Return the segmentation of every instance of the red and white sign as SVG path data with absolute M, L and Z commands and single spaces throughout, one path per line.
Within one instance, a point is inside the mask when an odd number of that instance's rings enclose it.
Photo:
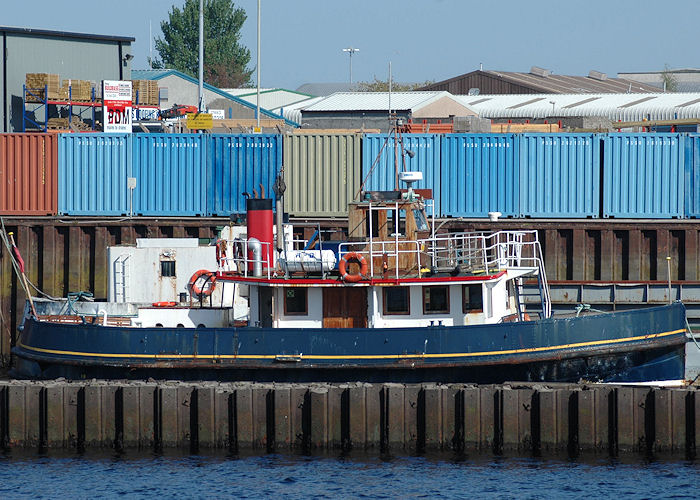
M 104 132 L 117 133 L 132 133 L 132 118 L 131 114 L 132 96 L 132 81 L 111 81 L 105 80 L 103 83 L 103 118 L 104 124 L 103 128 Z

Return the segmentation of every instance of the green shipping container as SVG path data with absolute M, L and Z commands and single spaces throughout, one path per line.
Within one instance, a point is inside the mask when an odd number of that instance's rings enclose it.
M 298 217 L 347 217 L 348 202 L 358 201 L 361 181 L 361 134 L 297 134 L 284 136 L 284 169 L 287 188 L 284 203 L 285 212 Z

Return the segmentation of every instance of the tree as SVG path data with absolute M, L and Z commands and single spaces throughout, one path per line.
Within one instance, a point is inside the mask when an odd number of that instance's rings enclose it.
M 231 0 L 204 0 L 204 79 L 208 83 L 221 88 L 230 88 L 250 85 L 251 70 L 247 67 L 250 61 L 250 50 L 240 43 L 240 30 L 247 17 L 243 9 L 235 7 Z M 160 22 L 163 38 L 155 38 L 155 46 L 161 58 L 151 62 L 152 67 L 166 67 L 175 69 L 194 77 L 198 76 L 199 32 L 199 0 L 186 0 L 182 10 L 174 5 L 169 14 L 169 20 Z
M 664 69 L 661 73 L 661 77 L 664 91 L 667 92 L 674 92 L 677 90 L 678 84 L 676 77 L 673 72 L 670 68 L 668 64 L 665 64 Z
M 362 92 L 388 92 L 389 88 L 388 80 L 380 80 L 375 76 L 373 82 L 358 82 L 357 87 L 357 91 Z M 414 91 L 434 83 L 433 81 L 428 81 L 421 83 L 413 83 L 403 84 L 392 81 L 392 92 Z

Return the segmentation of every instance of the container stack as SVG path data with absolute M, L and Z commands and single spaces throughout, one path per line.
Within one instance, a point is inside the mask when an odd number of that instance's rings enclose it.
M 27 94 L 27 101 L 32 102 L 38 102 L 46 99 L 51 100 L 55 100 L 59 98 L 59 74 L 37 73 L 26 73 L 25 86 L 32 92 Z M 43 95 L 46 89 L 47 95 Z

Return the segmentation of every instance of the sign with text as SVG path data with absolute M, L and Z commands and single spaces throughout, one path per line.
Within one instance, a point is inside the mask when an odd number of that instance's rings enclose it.
M 103 80 L 103 131 L 110 133 L 132 133 L 132 81 L 113 81 Z
M 223 109 L 211 109 L 207 111 L 213 116 L 211 117 L 215 120 L 221 120 L 225 119 L 225 113 Z
M 186 124 L 187 128 L 191 130 L 209 130 L 213 128 L 213 119 L 211 114 L 207 113 L 187 113 L 186 115 L 187 119 Z

